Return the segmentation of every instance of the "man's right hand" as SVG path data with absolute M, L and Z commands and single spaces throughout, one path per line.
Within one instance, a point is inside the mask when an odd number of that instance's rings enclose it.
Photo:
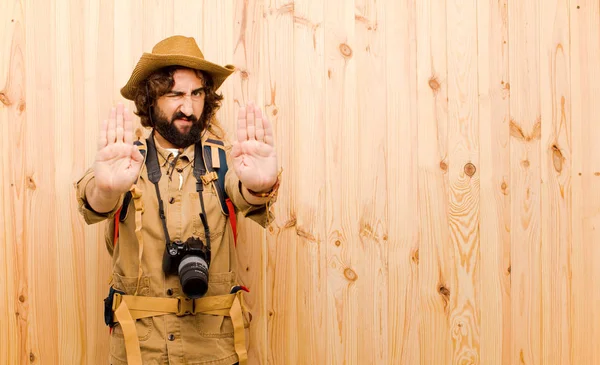
M 100 129 L 96 159 L 93 166 L 94 177 L 86 187 L 86 197 L 89 204 L 95 211 L 101 213 L 111 211 L 116 205 L 121 195 L 129 190 L 138 177 L 143 161 L 143 157 L 133 142 L 133 124 L 132 117 L 128 109 L 124 109 L 123 103 L 111 108 L 108 120 L 103 121 Z

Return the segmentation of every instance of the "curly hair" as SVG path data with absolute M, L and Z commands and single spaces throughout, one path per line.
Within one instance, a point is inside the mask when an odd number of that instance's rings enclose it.
M 151 122 L 150 109 L 155 103 L 157 99 L 171 91 L 174 85 L 173 75 L 178 70 L 191 68 L 180 66 L 169 66 L 156 71 L 138 85 L 135 92 L 134 101 L 136 108 L 135 114 L 140 117 L 141 125 L 147 128 L 153 127 L 153 123 Z M 215 117 L 216 111 L 220 108 L 223 98 L 223 94 L 217 94 L 214 88 L 214 83 L 210 74 L 196 69 L 191 69 L 203 81 L 205 90 L 205 98 L 203 111 L 200 120 L 204 123 L 203 128 L 209 127 L 214 134 L 219 135 L 222 130 Z M 216 127 L 216 130 L 210 127 Z

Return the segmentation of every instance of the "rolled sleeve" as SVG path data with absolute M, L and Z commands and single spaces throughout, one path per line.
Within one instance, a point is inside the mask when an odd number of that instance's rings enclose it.
M 99 213 L 93 210 L 86 199 L 86 188 L 89 183 L 94 177 L 93 171 L 89 168 L 80 180 L 74 183 L 78 205 L 78 210 L 88 225 L 94 224 L 114 217 L 119 208 L 122 204 L 124 195 L 121 195 L 118 202 L 110 212 L 103 213 Z
M 267 209 L 270 198 L 264 198 L 264 203 L 258 204 L 251 204 L 244 198 L 240 188 L 241 186 L 239 178 L 233 169 L 229 169 L 226 175 L 225 187 L 227 195 L 232 201 L 238 211 L 246 217 L 251 219 L 256 222 L 264 228 L 266 228 L 274 219 L 273 214 Z

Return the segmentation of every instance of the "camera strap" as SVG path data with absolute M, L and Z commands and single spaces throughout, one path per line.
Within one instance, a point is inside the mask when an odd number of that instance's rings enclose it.
M 165 240 L 166 244 L 170 243 L 170 237 L 168 231 L 163 201 L 160 194 L 160 190 L 158 184 L 162 175 L 158 161 L 158 155 L 154 140 L 154 130 L 147 140 L 147 153 L 146 164 L 149 180 L 154 184 L 159 206 L 159 215 L 161 219 L 165 236 Z M 202 150 L 202 143 L 200 141 L 195 144 L 193 174 L 196 179 L 196 191 L 198 191 L 201 208 L 200 217 L 204 227 L 206 246 L 209 253 L 211 248 L 210 243 L 210 233 L 205 208 L 203 196 L 203 184 L 202 177 L 206 172 Z

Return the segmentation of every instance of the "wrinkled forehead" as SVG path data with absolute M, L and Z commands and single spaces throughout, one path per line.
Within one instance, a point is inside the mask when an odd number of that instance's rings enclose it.
M 206 78 L 202 71 L 186 68 L 176 70 L 173 74 L 173 85 L 172 90 L 181 91 L 189 90 L 193 90 L 204 87 Z

